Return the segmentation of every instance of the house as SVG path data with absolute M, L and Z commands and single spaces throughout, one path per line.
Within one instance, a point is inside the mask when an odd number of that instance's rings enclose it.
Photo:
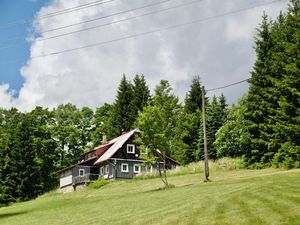
M 60 187 L 62 191 L 71 191 L 82 188 L 98 178 L 113 179 L 131 179 L 139 173 L 148 171 L 150 172 L 157 168 L 143 166 L 144 161 L 141 159 L 141 155 L 146 153 L 141 153 L 138 146 L 134 141 L 137 136 L 141 133 L 137 128 L 107 142 L 105 142 L 101 145 L 83 154 L 83 159 L 76 164 L 59 171 L 60 175 Z M 179 166 L 179 163 L 169 157 L 166 157 L 166 169 L 173 169 Z M 160 151 L 157 151 L 157 155 L 161 155 Z M 159 166 L 163 166 L 163 162 L 161 162 Z

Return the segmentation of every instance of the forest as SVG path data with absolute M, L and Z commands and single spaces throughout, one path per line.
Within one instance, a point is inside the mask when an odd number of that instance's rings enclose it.
M 30 112 L 20 112 L 17 108 L 5 109 L 0 109 L 0 206 L 12 202 L 28 200 L 58 187 L 58 170 L 73 164 L 79 161 L 83 153 L 100 144 L 104 135 L 110 139 L 134 128 L 139 128 L 141 132 L 141 144 L 150 149 L 161 149 L 184 165 L 195 161 L 203 160 L 203 142 L 201 89 L 202 85 L 200 76 L 195 76 L 183 102 L 175 95 L 169 81 L 162 79 L 151 94 L 145 76 L 137 74 L 131 82 L 124 74 L 121 79 L 113 104 L 106 103 L 94 110 L 87 107 L 80 108 L 70 103 L 60 105 L 52 109 L 37 107 Z M 250 74 L 248 92 L 242 97 L 236 105 L 229 106 L 224 95 L 205 98 L 209 160 L 215 160 L 222 157 L 239 157 L 243 159 L 245 168 L 283 167 L 288 168 L 300 167 L 300 1 L 292 1 L 286 13 L 281 13 L 276 20 L 272 20 L 265 14 L 255 36 L 256 61 Z

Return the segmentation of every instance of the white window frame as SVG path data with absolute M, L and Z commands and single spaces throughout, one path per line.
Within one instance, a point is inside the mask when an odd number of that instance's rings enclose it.
M 105 173 L 108 174 L 109 174 L 109 165 L 106 165 L 105 169 Z
M 134 164 L 133 169 L 134 173 L 140 173 L 141 171 L 141 166 L 138 164 Z M 138 168 L 138 170 L 135 169 Z
M 146 166 L 146 172 L 148 172 L 152 173 L 153 171 L 153 166 L 152 165 L 150 166 Z
M 135 145 L 133 144 L 127 144 L 127 153 L 134 154 L 135 154 Z M 132 151 L 129 151 L 130 147 L 132 147 Z
M 100 175 L 104 175 L 104 168 L 103 165 L 100 169 Z
M 129 171 L 129 164 L 127 163 L 122 163 L 121 166 L 121 172 L 124 172 L 128 173 Z M 126 165 L 127 169 L 128 170 L 123 170 L 123 166 Z
M 85 169 L 79 169 L 79 177 L 84 177 L 85 175 Z M 80 172 L 83 171 L 82 175 L 81 176 Z

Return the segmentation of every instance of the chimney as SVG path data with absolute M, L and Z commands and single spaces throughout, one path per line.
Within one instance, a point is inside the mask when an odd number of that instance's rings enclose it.
M 102 144 L 107 144 L 109 142 L 107 140 L 107 136 L 104 134 L 103 133 L 102 140 Z

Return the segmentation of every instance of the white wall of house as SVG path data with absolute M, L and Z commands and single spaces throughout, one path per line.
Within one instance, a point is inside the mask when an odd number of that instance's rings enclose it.
M 73 177 L 74 176 L 70 175 L 62 178 L 60 178 L 60 187 L 62 187 L 72 184 L 72 181 Z

